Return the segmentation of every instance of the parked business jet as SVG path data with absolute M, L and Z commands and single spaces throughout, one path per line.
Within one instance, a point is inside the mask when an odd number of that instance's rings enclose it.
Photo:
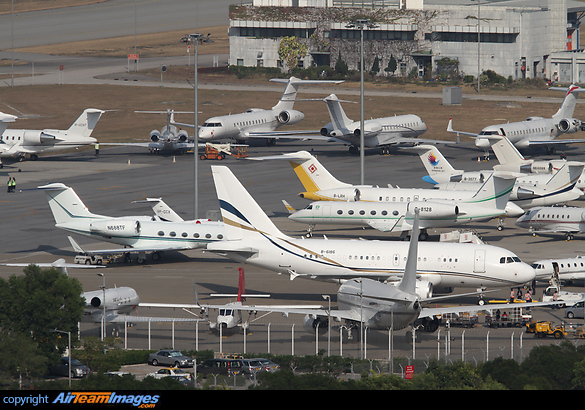
M 66 130 L 45 129 L 41 130 L 10 129 L 6 129 L 0 137 L 1 142 L 6 145 L 7 149 L 0 152 L 0 157 L 11 157 L 21 159 L 27 155 L 33 160 L 38 160 L 38 153 L 47 152 L 52 152 L 94 144 L 98 141 L 91 135 L 97 123 L 104 111 L 97 109 L 86 109 L 74 123 Z
M 535 206 L 548 206 L 578 199 L 582 196 L 585 185 L 582 181 L 583 168 L 585 164 L 578 162 L 565 162 L 559 171 L 553 174 L 545 174 L 539 173 L 523 174 L 519 172 L 509 200 L 524 209 Z M 435 146 L 422 145 L 411 149 L 419 151 L 419 156 L 428 173 L 422 179 L 433 184 L 440 190 L 470 190 L 475 192 L 494 171 L 492 170 L 470 171 L 456 170 L 447 160 Z
M 150 132 L 150 138 L 151 142 L 123 143 L 102 143 L 103 146 L 127 146 L 148 148 L 151 153 L 172 153 L 170 152 L 184 153 L 193 148 L 193 142 L 188 141 L 188 135 L 187 131 L 178 129 L 174 124 L 175 122 L 174 115 L 177 113 L 194 113 L 191 112 L 169 110 L 165 111 L 134 111 L 138 113 L 146 113 L 167 114 L 167 123 L 160 131 L 155 129 Z
M 157 217 L 147 216 L 132 216 L 112 217 L 91 213 L 73 189 L 61 183 L 55 183 L 37 187 L 44 190 L 56 223 L 56 227 L 91 238 L 124 246 L 123 248 L 85 251 L 89 254 L 105 254 L 139 252 L 138 263 L 145 263 L 145 253 L 150 251 L 152 260 L 160 260 L 163 251 L 178 250 L 186 250 L 203 248 L 208 242 L 222 240 L 224 233 L 223 223 L 216 221 L 200 220 L 177 222 L 164 221 Z
M 529 229 L 535 235 L 545 233 L 564 233 L 567 240 L 573 240 L 575 234 L 585 233 L 585 208 L 575 207 L 541 207 L 530 209 L 516 221 L 516 225 L 522 228 Z
M 310 232 L 315 224 L 333 224 L 371 227 L 384 232 L 405 232 L 413 230 L 414 211 L 419 209 L 420 215 L 421 240 L 428 239 L 427 229 L 449 226 L 474 222 L 482 222 L 505 216 L 507 203 L 515 183 L 515 177 L 495 174 L 489 176 L 484 185 L 473 198 L 473 203 L 466 201 L 449 201 L 433 200 L 410 202 L 375 202 L 359 201 L 355 202 L 327 201 L 321 201 L 313 202 L 305 208 L 289 215 L 289 219 L 310 224 Z M 517 215 L 521 215 L 522 211 L 519 207 Z
M 578 256 L 574 258 L 548 259 L 535 261 L 531 266 L 535 269 L 536 275 L 536 280 L 543 281 L 549 281 L 553 276 L 556 270 L 558 270 L 558 278 L 564 281 L 585 280 L 585 257 L 581 256 Z
M 304 119 L 304 114 L 293 108 L 299 86 L 303 84 L 338 84 L 344 81 L 316 80 L 303 80 L 292 77 L 288 79 L 270 79 L 274 82 L 286 83 L 286 87 L 278 103 L 269 110 L 257 108 L 251 108 L 242 113 L 208 118 L 199 129 L 199 139 L 203 142 L 226 140 L 243 141 L 253 139 L 266 139 L 272 143 L 278 138 L 295 139 L 302 139 L 311 134 L 318 134 L 318 131 L 305 131 L 277 132 L 276 130 L 283 125 L 295 125 Z M 173 124 L 188 127 L 193 127 L 193 125 L 175 122 Z
M 508 138 L 501 136 L 491 136 L 487 137 L 491 144 L 491 148 L 495 154 L 499 164 L 493 166 L 494 170 L 508 171 L 526 173 L 541 173 L 550 174 L 555 173 L 566 163 L 566 159 L 556 159 L 542 160 L 526 159 L 510 141 Z
M 277 228 L 227 167 L 211 166 L 225 228 L 226 241 L 208 243 L 207 250 L 238 261 L 282 273 L 289 273 L 292 279 L 299 276 L 312 279 L 340 281 L 354 278 L 389 279 L 400 280 L 403 276 L 408 246 L 407 242 L 370 241 L 362 240 L 297 239 L 285 235 Z M 436 288 L 470 287 L 477 288 L 496 286 L 517 286 L 531 280 L 534 276 L 533 269 L 508 250 L 484 244 L 435 243 L 421 243 L 419 247 L 420 259 L 418 270 L 420 277 L 418 293 L 427 297 Z
M 522 149 L 535 146 L 545 146 L 549 153 L 553 153 L 556 147 L 560 144 L 585 143 L 585 139 L 572 139 L 556 140 L 556 138 L 564 134 L 572 134 L 585 129 L 585 124 L 580 120 L 573 117 L 577 99 L 577 94 L 585 91 L 585 89 L 572 85 L 567 88 L 554 87 L 550 88 L 554 90 L 566 91 L 566 95 L 559 109 L 551 118 L 535 117 L 529 117 L 523 121 L 492 125 L 483 128 L 479 134 L 459 131 L 455 131 L 452 127 L 452 119 L 448 122 L 447 132 L 465 135 L 475 138 L 475 145 L 485 150 L 486 154 L 490 148 L 490 142 L 487 136 L 498 135 L 507 137 L 517 148 Z
M 421 143 L 450 143 L 447 141 L 418 139 L 419 136 L 425 133 L 428 127 L 420 117 L 412 114 L 364 120 L 364 144 L 365 148 L 381 147 L 383 153 L 388 153 L 391 146 L 404 145 L 415 145 Z M 332 140 L 352 144 L 349 148 L 350 153 L 357 153 L 361 144 L 361 126 L 360 121 L 354 121 L 348 118 L 341 105 L 341 101 L 334 93 L 323 99 L 327 105 L 331 121 L 320 130 L 321 136 L 328 137 Z
M 473 197 L 480 194 L 480 186 L 475 192 L 465 191 L 454 191 L 431 189 L 382 187 L 367 185 L 363 186 L 347 184 L 336 179 L 328 171 L 316 158 L 306 151 L 273 156 L 249 158 L 255 160 L 287 159 L 290 163 L 306 191 L 298 194 L 300 197 L 315 201 L 349 201 L 388 202 L 449 201 L 465 202 L 470 205 L 477 201 Z M 523 211 L 509 201 L 506 205 L 506 216 L 516 216 Z
M 405 249 L 406 254 L 404 266 L 404 274 L 396 283 L 385 283 L 365 277 L 355 277 L 344 282 L 338 290 L 337 295 L 338 309 L 323 309 L 291 307 L 282 309 L 278 308 L 260 308 L 254 310 L 261 311 L 279 312 L 286 315 L 293 314 L 299 314 L 304 315 L 304 329 L 313 333 L 320 331 L 327 330 L 330 320 L 337 322 L 343 322 L 348 330 L 359 329 L 362 325 L 370 329 L 381 330 L 400 330 L 410 326 L 422 326 L 425 331 L 432 332 L 437 330 L 441 321 L 440 316 L 449 313 L 473 312 L 485 310 L 485 306 L 478 305 L 425 308 L 421 305 L 425 303 L 436 303 L 437 301 L 470 294 L 435 297 L 428 295 L 421 296 L 419 275 L 421 271 L 420 266 L 426 258 L 417 238 L 419 218 L 418 209 L 414 211 L 413 234 L 408 245 Z M 550 303 L 535 303 L 530 306 L 549 306 Z M 242 310 L 246 307 L 235 307 L 234 309 Z

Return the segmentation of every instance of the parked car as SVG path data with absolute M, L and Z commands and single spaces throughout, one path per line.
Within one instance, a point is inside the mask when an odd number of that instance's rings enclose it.
M 156 372 L 147 374 L 146 377 L 150 376 L 156 379 L 160 379 L 165 377 L 184 378 L 191 380 L 191 374 L 187 373 L 181 369 L 177 368 L 161 368 Z
M 88 376 L 89 371 L 88 367 L 80 362 L 79 360 L 71 358 L 71 376 L 76 378 L 80 378 Z M 69 357 L 62 357 L 59 364 L 56 365 L 51 368 L 51 373 L 62 376 L 69 377 Z
M 206 375 L 211 374 L 234 375 L 240 374 L 243 370 L 243 364 L 241 359 L 209 359 L 202 363 L 201 365 L 197 366 L 197 370 L 198 374 Z
M 253 360 L 257 360 L 263 367 L 263 371 L 274 372 L 280 369 L 280 365 L 277 364 L 268 359 L 262 358 L 257 358 Z
M 565 317 L 570 319 L 579 318 L 585 318 L 585 302 L 581 301 L 565 309 Z
M 264 369 L 261 363 L 256 359 L 243 359 L 242 362 L 242 372 L 246 375 L 252 375 L 259 372 L 263 371 Z
M 170 350 L 166 349 L 153 353 L 149 354 L 148 360 L 148 364 L 156 366 L 160 364 L 160 365 L 164 365 L 178 367 L 193 367 L 193 359 L 182 354 L 182 352 L 175 350 Z

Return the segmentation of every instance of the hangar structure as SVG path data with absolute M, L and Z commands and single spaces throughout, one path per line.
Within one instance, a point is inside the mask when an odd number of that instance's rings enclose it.
M 359 68 L 361 31 L 350 23 L 360 19 L 375 23 L 364 28 L 364 68 L 377 76 L 425 76 L 455 69 L 460 75 L 475 75 L 488 69 L 508 78 L 544 78 L 564 82 L 578 82 L 577 76 L 582 75 L 585 82 L 585 55 L 581 69 L 580 23 L 585 7 L 585 3 L 569 0 L 371 0 L 367 1 L 345 0 L 254 0 L 251 4 L 231 6 L 229 30 L 230 48 L 229 65 L 289 68 L 279 55 L 282 38 L 294 36 L 300 47 L 295 61 L 299 67 L 320 66 L 334 67 L 340 57 L 351 71 Z

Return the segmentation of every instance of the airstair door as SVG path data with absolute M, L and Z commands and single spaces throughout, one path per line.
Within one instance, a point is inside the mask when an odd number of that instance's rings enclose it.
M 477 273 L 481 273 L 485 272 L 485 250 L 479 249 L 481 250 L 475 250 L 474 263 L 474 272 Z

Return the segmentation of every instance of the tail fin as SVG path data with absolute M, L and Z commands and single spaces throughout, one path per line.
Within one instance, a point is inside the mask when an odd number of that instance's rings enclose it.
M 152 208 L 156 216 L 158 216 L 161 220 L 165 221 L 174 222 L 184 222 L 184 219 L 181 217 L 160 198 L 147 198 L 143 200 L 133 201 L 132 203 L 152 203 Z
M 442 154 L 436 146 L 422 144 L 408 149 L 416 150 L 419 154 L 419 157 L 424 166 L 427 171 L 429 178 L 423 177 L 423 181 L 435 184 L 438 182 L 449 182 L 447 181 L 437 181 L 435 178 L 440 175 L 447 176 L 452 176 L 463 172 L 455 169 Z
M 505 210 L 516 181 L 516 177 L 510 174 L 502 172 L 494 172 L 484 183 L 473 197 L 472 202 L 487 206 L 492 206 L 499 210 Z
M 414 214 L 413 224 L 405 270 L 403 276 L 397 287 L 401 291 L 413 294 L 416 292 L 417 259 L 418 249 L 419 225 L 419 218 L 420 210 L 415 207 Z
M 75 252 L 82 254 L 84 254 L 86 253 L 80 245 L 70 236 L 68 236 L 68 240 L 69 240 Z
M 571 118 L 573 117 L 578 95 L 577 93 L 581 92 L 585 92 L 585 89 L 582 88 L 573 84 L 566 89 L 564 88 L 557 88 L 553 87 L 550 89 L 561 90 L 566 90 L 567 92 L 559 110 L 551 117 L 557 121 L 566 118 Z
M 564 164 L 563 167 L 550 178 L 546 185 L 546 190 L 555 189 L 555 190 L 564 189 L 569 190 L 573 188 L 577 182 L 583 171 L 585 163 L 580 162 L 571 161 Z
M 347 129 L 349 125 L 353 123 L 354 121 L 347 117 L 347 116 L 341 105 L 340 101 L 335 94 L 331 94 L 323 100 L 326 102 L 332 124 L 334 128 L 340 130 Z
M 61 224 L 70 222 L 76 219 L 91 218 L 103 218 L 104 216 L 91 213 L 82 201 L 77 195 L 73 189 L 61 183 L 55 183 L 37 187 L 39 189 L 44 189 L 47 196 L 48 202 L 54 217 L 56 224 Z
M 68 130 L 72 132 L 83 135 L 85 137 L 89 137 L 92 133 L 97 123 L 104 111 L 97 109 L 86 109 L 71 126 Z
M 338 180 L 329 173 L 328 171 L 316 158 L 306 151 L 300 151 L 295 153 L 293 159 L 289 160 L 297 176 L 307 192 L 313 192 L 335 188 L 350 187 L 351 184 L 344 183 Z
M 238 267 L 239 275 L 239 279 L 238 296 L 237 301 L 241 302 L 245 302 L 246 301 L 245 294 L 245 284 L 244 269 L 240 267 L 239 269 Z
M 16 116 L 0 112 L 0 136 L 2 135 L 7 128 L 9 124 L 10 123 L 14 122 L 18 117 Z
M 228 240 L 235 240 L 267 235 L 286 237 L 273 223 L 235 176 L 230 169 L 224 166 L 211 166 L 213 177 L 220 206 L 222 216 L 225 227 L 225 235 Z
M 528 162 L 527 161 L 514 145 L 510 142 L 508 138 L 500 136 L 485 136 L 490 141 L 491 147 L 497 157 L 498 161 L 501 165 L 524 163 Z
M 290 77 L 288 80 L 284 79 L 270 79 L 270 81 L 277 82 L 285 83 L 287 84 L 279 102 L 271 109 L 276 110 L 289 110 L 293 109 L 294 102 L 295 102 L 298 89 L 301 84 L 338 84 L 344 81 L 326 80 L 305 80 L 299 79 L 295 77 Z

